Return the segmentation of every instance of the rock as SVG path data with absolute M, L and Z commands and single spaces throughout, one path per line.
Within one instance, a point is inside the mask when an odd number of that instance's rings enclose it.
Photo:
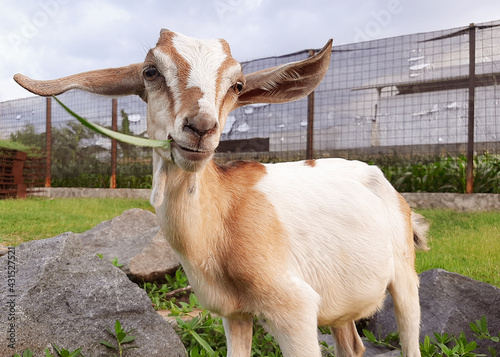
M 77 235 L 82 240 L 84 249 L 93 254 L 102 254 L 104 259 L 108 261 L 116 257 L 119 263 L 124 265 L 120 268 L 135 282 L 163 280 L 166 274 L 173 274 L 180 265 L 178 258 L 162 234 L 154 214 L 148 211 L 139 209 L 131 209 L 109 221 L 102 222 L 92 229 Z
M 111 356 L 110 351 L 98 342 L 103 339 L 112 342 L 116 342 L 107 331 L 106 326 L 113 330 L 116 319 L 120 320 L 125 330 L 136 329 L 132 334 L 136 336 L 135 345 L 140 348 L 128 350 L 126 355 L 130 357 L 137 356 L 179 357 L 187 355 L 184 347 L 170 325 L 155 312 L 145 291 L 129 280 L 125 274 L 109 262 L 83 251 L 81 239 L 74 233 L 66 233 L 53 238 L 25 243 L 15 248 L 15 280 L 7 281 L 8 265 L 8 260 L 13 261 L 12 254 L 0 258 L 0 275 L 3 279 L 0 288 L 2 327 L 0 331 L 0 356 L 12 356 L 15 352 L 20 354 L 28 347 L 38 356 L 44 355 L 44 349 L 48 347 L 54 355 L 51 344 L 71 350 L 82 348 L 82 353 L 86 356 Z M 15 348 L 10 348 L 8 344 L 13 343 Z
M 446 333 L 457 336 L 463 331 L 469 341 L 475 340 L 474 335 L 470 328 L 470 323 L 480 319 L 483 314 L 487 317 L 489 332 L 496 337 L 500 329 L 500 289 L 491 285 L 454 273 L 439 269 L 423 272 L 420 276 L 420 301 L 422 314 L 421 323 L 421 342 L 426 335 L 433 337 L 433 333 Z M 383 309 L 370 320 L 368 328 L 377 335 L 379 331 L 384 338 L 389 333 L 397 330 L 393 309 L 393 302 L 389 295 Z M 478 353 L 487 353 L 486 346 L 491 346 L 499 350 L 500 345 L 490 341 L 477 341 L 481 348 Z

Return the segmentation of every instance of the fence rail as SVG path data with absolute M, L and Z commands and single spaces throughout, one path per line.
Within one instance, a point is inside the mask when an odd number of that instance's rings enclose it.
M 235 110 L 228 118 L 216 156 L 216 160 L 255 159 L 269 162 L 328 157 L 341 157 L 379 162 L 399 160 L 411 161 L 428 160 L 436 157 L 468 155 L 468 193 L 473 191 L 473 155 L 485 153 L 499 155 L 500 151 L 500 21 L 438 31 L 333 47 L 330 68 L 322 83 L 309 97 L 292 103 L 251 105 Z M 102 138 L 82 127 L 49 99 L 35 97 L 0 103 L 0 139 L 9 139 L 35 145 L 47 152 L 47 186 L 70 177 L 94 173 L 108 176 L 106 185 L 117 188 L 117 177 L 146 175 L 151 173 L 151 152 Z M 136 97 L 102 98 L 76 90 L 60 95 L 61 100 L 79 114 L 102 125 L 137 136 L 146 136 L 146 104 Z M 243 63 L 245 73 L 307 58 L 313 54 L 311 49 L 288 55 L 258 59 Z

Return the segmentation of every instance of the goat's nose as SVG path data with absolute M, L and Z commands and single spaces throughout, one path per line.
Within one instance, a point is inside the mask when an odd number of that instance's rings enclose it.
M 183 130 L 186 131 L 191 132 L 195 134 L 200 137 L 202 137 L 208 134 L 212 133 L 216 131 L 218 127 L 218 122 L 212 118 L 205 116 L 197 116 L 189 118 L 188 117 L 184 118 L 184 123 Z

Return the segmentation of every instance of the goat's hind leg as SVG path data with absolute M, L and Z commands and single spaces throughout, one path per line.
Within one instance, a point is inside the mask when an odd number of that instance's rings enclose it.
M 335 357 L 359 357 L 363 355 L 366 349 L 357 331 L 354 321 L 348 323 L 339 327 L 335 327 L 331 326 L 330 328 L 335 341 Z
M 253 318 L 250 316 L 244 316 L 239 318 L 223 318 L 223 326 L 224 326 L 227 343 L 228 357 L 249 357 L 251 354 L 253 325 Z
M 419 343 L 420 321 L 420 309 L 418 289 L 419 283 L 419 279 L 415 271 L 409 267 L 401 267 L 398 271 L 395 281 L 390 284 L 388 289 L 393 299 L 396 319 L 398 327 L 403 356 L 408 357 L 420 357 Z

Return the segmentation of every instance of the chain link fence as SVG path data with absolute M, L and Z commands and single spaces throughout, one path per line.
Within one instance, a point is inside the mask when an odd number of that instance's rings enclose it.
M 288 161 L 310 158 L 341 157 L 379 163 L 400 161 L 415 162 L 430 160 L 437 157 L 482 154 L 500 155 L 500 21 L 496 21 L 440 31 L 409 35 L 333 47 L 330 69 L 322 82 L 313 94 L 301 100 L 285 104 L 256 104 L 237 109 L 229 115 L 215 160 L 257 159 L 265 162 Z M 148 187 L 148 180 L 136 182 L 140 178 L 151 177 L 151 151 L 111 141 L 84 128 L 50 99 L 34 97 L 0 103 L 0 140 L 11 140 L 37 147 L 48 157 L 51 186 L 78 186 L 109 187 L 115 184 L 119 187 Z M 136 97 L 124 97 L 114 100 L 78 91 L 71 91 L 60 96 L 61 100 L 74 111 L 92 121 L 113 128 L 113 116 L 118 131 L 137 136 L 146 136 L 146 104 Z M 244 72 L 248 73 L 306 58 L 315 51 L 306 50 L 289 55 L 259 59 L 243 63 Z

